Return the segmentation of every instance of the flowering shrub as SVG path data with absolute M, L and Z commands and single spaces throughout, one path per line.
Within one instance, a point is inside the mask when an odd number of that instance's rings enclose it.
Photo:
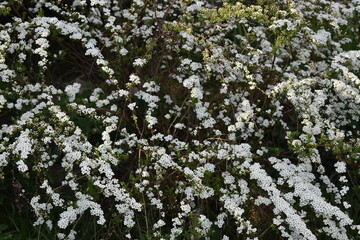
M 0 163 L 2 214 L 0 221 L 0 236 L 4 238 L 33 239 L 184 239 L 359 239 L 360 229 L 360 171 L 360 124 L 360 48 L 359 1 L 265 0 L 250 1 L 186 0 L 138 0 L 132 1 L 86 0 L 60 1 L 50 0 L 32 1 L 10 0 L 0 2 L 1 21 L 0 30 Z

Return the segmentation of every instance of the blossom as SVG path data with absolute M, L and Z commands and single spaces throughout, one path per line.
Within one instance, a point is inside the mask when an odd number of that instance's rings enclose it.
M 341 161 L 337 162 L 334 166 L 336 167 L 336 171 L 339 173 L 345 173 L 346 171 L 346 164 L 343 162 L 339 162 Z
M 0 109 L 3 108 L 3 107 L 5 104 L 7 100 L 6 99 L 3 95 L 0 95 Z
M 292 4 L 284 4 L 280 1 L 266 1 L 262 4 L 203 0 L 185 1 L 154 1 L 135 0 L 130 5 L 107 0 L 76 0 L 66 6 L 57 1 L 41 0 L 24 7 L 23 16 L 13 16 L 13 11 L 5 12 L 9 4 L 2 0 L 0 6 L 6 16 L 0 30 L 0 114 L 0 180 L 14 166 L 13 182 L 3 185 L 15 189 L 16 197 L 27 196 L 34 215 L 34 226 L 44 225 L 60 239 L 76 239 L 79 223 L 95 216 L 94 225 L 101 225 L 120 221 L 113 233 L 132 239 L 140 237 L 136 229 L 141 228 L 149 239 L 182 239 L 188 237 L 233 239 L 236 234 L 248 239 L 261 235 L 264 228 L 273 227 L 276 237 L 294 239 L 315 239 L 321 236 L 334 239 L 348 239 L 359 230 L 352 210 L 357 204 L 346 200 L 355 193 L 350 184 L 360 174 L 355 171 L 359 156 L 360 82 L 360 53 L 353 39 L 359 7 L 357 1 L 306 1 L 294 0 Z M 84 73 L 92 84 L 91 92 L 83 91 L 84 85 L 68 80 L 79 72 Z M 340 153 L 341 157 L 337 162 L 328 161 L 328 157 Z M 25 177 L 29 184 L 17 186 Z M 216 208 L 207 207 L 216 202 Z
M 20 154 L 20 158 L 22 159 L 26 159 L 28 156 L 33 150 L 32 145 L 32 141 L 29 137 L 29 133 L 30 133 L 29 129 L 24 130 L 26 131 L 22 131 L 18 139 L 17 140 L 15 147 L 13 151 L 15 153 Z M 23 161 L 19 161 L 19 165 L 23 166 L 22 170 L 23 169 L 26 169 L 24 165 Z
M 81 84 L 79 83 L 73 83 L 72 85 L 68 85 L 65 89 L 66 94 L 69 96 L 69 101 L 74 101 L 75 99 L 76 94 L 79 93 L 81 86 Z
M 146 59 L 138 58 L 134 60 L 133 65 L 137 67 L 141 67 L 145 65 L 147 62 L 147 60 Z
M 134 84 L 139 84 L 140 83 L 140 79 L 137 75 L 133 74 L 131 74 L 129 78 L 130 82 Z

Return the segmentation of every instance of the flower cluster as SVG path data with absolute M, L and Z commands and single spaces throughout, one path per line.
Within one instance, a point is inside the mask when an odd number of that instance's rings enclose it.
M 62 1 L 48 0 L 38 1 L 0 1 L 0 88 L 0 182 L 14 193 L 4 205 L 28 213 L 36 232 L 52 239 L 89 239 L 97 234 L 102 239 L 249 239 L 267 238 L 314 239 L 327 238 L 345 240 L 360 234 L 359 202 L 360 132 L 360 66 L 359 1 L 262 0 L 256 1 L 182 0 L 135 1 L 83 0 Z M 95 225 L 94 230 L 86 225 L 90 221 Z

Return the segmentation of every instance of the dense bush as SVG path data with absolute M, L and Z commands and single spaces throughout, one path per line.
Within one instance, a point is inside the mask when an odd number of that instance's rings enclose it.
M 1 188 L 0 239 L 275 239 L 360 239 L 360 140 L 359 136 L 360 98 L 360 47 L 359 0 L 256 0 L 229 1 L 207 0 L 72 0 L 60 1 L 54 0 L 0 1 L 0 166 Z

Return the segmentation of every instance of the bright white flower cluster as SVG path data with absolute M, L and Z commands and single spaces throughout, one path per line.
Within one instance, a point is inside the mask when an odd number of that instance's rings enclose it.
M 14 203 L 32 209 L 35 227 L 50 234 L 49 239 L 78 239 L 83 231 L 79 226 L 90 221 L 100 226 L 103 239 L 113 236 L 131 239 L 236 239 L 240 236 L 245 239 L 269 238 L 275 236 L 291 239 L 350 239 L 360 234 L 359 219 L 351 208 L 358 207 L 359 170 L 360 162 L 360 58 L 358 28 L 360 1 L 308 1 L 298 0 L 258 1 L 180 0 L 137 1 L 82 0 L 68 1 L 30 0 L 20 13 L 17 1 L 1 1 L 0 13 L 6 15 L 6 23 L 0 22 L 0 177 L 6 187 L 10 174 L 12 181 L 22 181 L 23 194 Z
M 69 101 L 74 101 L 77 93 L 79 93 L 81 86 L 81 84 L 77 83 L 72 84 L 74 85 L 68 85 L 65 89 L 65 91 L 69 98 Z

